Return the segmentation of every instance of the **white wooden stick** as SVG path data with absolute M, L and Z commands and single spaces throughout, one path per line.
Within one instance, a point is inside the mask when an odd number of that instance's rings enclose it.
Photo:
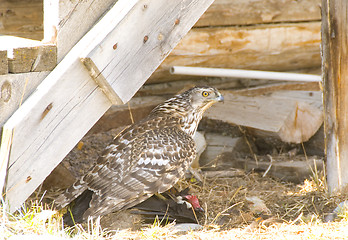
M 277 72 L 263 71 L 255 70 L 249 70 L 231 69 L 215 68 L 193 67 L 178 66 L 174 66 L 170 68 L 170 74 L 183 75 L 199 76 L 222 77 L 244 78 L 257 79 L 275 80 L 286 81 L 292 81 L 315 82 L 320 82 L 322 77 L 318 75 L 306 74 L 295 73 Z

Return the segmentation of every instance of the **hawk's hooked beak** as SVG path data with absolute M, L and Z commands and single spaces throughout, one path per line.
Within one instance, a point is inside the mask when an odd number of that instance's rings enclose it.
M 216 101 L 220 102 L 224 102 L 224 98 L 219 92 L 219 94 L 216 99 Z

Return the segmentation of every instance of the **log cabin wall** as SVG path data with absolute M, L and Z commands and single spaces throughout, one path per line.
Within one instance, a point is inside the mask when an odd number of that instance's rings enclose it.
M 154 73 L 147 82 L 149 84 L 188 79 L 184 76 L 173 76 L 168 73 L 169 66 L 175 65 L 251 69 L 282 71 L 304 71 L 308 73 L 308 69 L 320 69 L 321 62 L 320 57 L 320 0 L 303 0 L 299 1 L 289 0 L 280 1 L 274 0 L 216 0 L 213 4 L 200 19 L 195 26 Z M 43 0 L 3 0 L 0 4 L 0 34 L 18 36 L 38 40 L 43 40 Z
M 169 67 L 175 65 L 205 67 L 235 68 L 280 71 L 295 71 L 308 72 L 314 67 L 316 73 L 320 73 L 321 62 L 320 57 L 320 18 L 320 0 L 303 0 L 299 1 L 289 0 L 216 0 L 176 48 L 172 52 L 146 83 L 155 83 L 188 79 L 186 76 L 169 75 L 168 71 Z

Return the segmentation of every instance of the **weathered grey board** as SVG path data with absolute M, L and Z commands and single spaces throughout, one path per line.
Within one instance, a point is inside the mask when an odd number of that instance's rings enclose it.
M 167 82 L 171 80 L 187 79 L 187 76 L 173 75 L 169 75 L 169 68 L 173 66 L 186 66 L 209 67 L 226 68 L 264 70 L 281 71 L 290 71 L 303 68 L 307 68 L 320 67 L 321 63 L 320 52 L 320 21 L 316 22 L 296 23 L 288 23 L 268 25 L 258 25 L 235 27 L 195 28 L 190 31 L 154 73 L 147 83 Z
M 44 0 L 44 38 L 45 42 L 50 42 L 56 44 L 58 48 L 57 57 L 59 63 L 70 50 L 93 26 L 104 13 L 118 1 L 116 0 L 85 0 L 81 1 L 61 0 Z
M 195 11 L 203 14 L 206 9 L 206 4 L 200 1 L 190 1 L 186 2 L 180 1 L 167 1 L 157 0 L 155 1 L 147 1 L 143 3 L 142 7 L 133 8 L 131 15 L 119 24 L 117 30 L 112 32 L 106 39 L 83 58 L 84 62 L 94 75 L 95 79 L 98 83 L 110 97 L 111 102 L 117 101 L 117 97 L 113 95 L 114 90 L 123 102 L 127 102 L 135 94 L 131 91 L 125 91 L 121 92 L 116 89 L 120 88 L 123 89 L 129 86 L 127 79 L 147 79 L 156 69 L 165 57 L 170 53 L 172 46 L 176 45 L 179 41 L 199 18 L 193 16 L 186 10 L 193 7 Z M 140 88 L 143 82 L 134 80 L 132 86 L 136 89 Z M 127 31 L 135 22 L 140 31 Z M 154 18 L 153 13 L 167 13 L 158 18 Z M 153 57 L 160 60 L 157 64 L 153 64 Z M 129 45 L 133 48 L 132 54 L 129 54 Z M 132 64 L 128 63 L 132 60 Z
M 299 1 L 289 0 L 215 0 L 215 1 L 202 17 L 200 19 L 195 26 L 223 26 L 240 25 L 263 24 L 261 23 L 284 22 L 317 21 L 321 20 L 320 9 L 321 0 L 303 0 Z
M 216 162 L 219 158 L 219 156 L 226 152 L 232 153 L 232 152 L 240 150 L 241 149 L 236 149 L 236 146 L 242 141 L 241 137 L 233 138 L 229 136 L 223 136 L 219 134 L 209 133 L 205 134 L 207 145 L 205 150 L 200 157 L 199 161 L 201 166 L 211 166 L 211 165 L 216 163 Z
M 237 95 L 226 91 L 222 93 L 226 99 L 223 105 L 217 105 L 207 111 L 205 116 L 210 118 L 224 121 L 228 123 L 244 126 L 249 128 L 258 135 L 273 137 L 289 143 L 300 143 L 306 141 L 317 132 L 323 121 L 323 114 L 320 109 L 321 105 L 321 92 L 308 92 L 304 91 L 292 92 L 280 91 L 279 94 L 276 93 L 264 96 L 257 96 L 249 97 Z
M 7 50 L 0 50 L 0 75 L 5 74 L 9 73 L 8 72 L 8 65 Z
M 0 96 L 0 128 L 5 122 L 12 114 L 21 104 L 21 102 L 28 98 L 29 95 L 32 94 L 35 89 L 41 82 L 50 72 L 46 71 L 44 72 L 34 72 L 18 74 L 12 74 L 0 75 L 0 87 L 1 91 Z
M 348 23 L 348 1 L 344 0 L 322 0 L 322 46 L 323 86 L 324 111 L 325 119 L 324 123 L 325 135 L 325 145 L 327 160 L 327 180 L 329 192 L 332 193 L 341 191 L 346 192 L 348 184 L 348 140 L 347 136 L 348 126 L 348 58 L 348 31 L 347 27 Z
M 20 73 L 33 72 L 46 71 L 50 71 L 56 66 L 57 60 L 57 49 L 55 45 L 43 45 L 35 47 L 31 47 L 13 48 L 13 58 L 8 59 L 8 67 L 9 67 L 8 71 L 11 73 Z
M 305 161 L 296 160 L 296 159 L 288 161 L 278 161 L 272 162 L 256 161 L 249 159 L 243 159 L 239 158 L 235 159 L 229 163 L 232 167 L 242 169 L 248 171 L 254 170 L 258 172 L 260 171 L 264 172 L 268 171 L 266 175 L 270 176 L 287 181 L 296 183 L 300 183 L 307 179 L 314 174 L 316 169 L 319 172 L 323 171 L 324 167 L 324 161 L 321 159 L 316 159 L 314 157 Z
M 49 71 L 53 69 L 56 65 L 57 61 L 57 49 L 55 45 L 51 44 L 45 44 L 39 41 L 17 37 L 11 36 L 0 36 L 0 50 L 6 50 L 7 54 L 2 53 L 0 56 L 0 74 L 15 73 L 35 72 L 42 71 Z
M 98 47 L 111 40 L 108 36 L 113 36 L 113 31 L 117 31 L 120 23 L 129 18 L 140 9 L 148 8 L 151 12 L 151 18 L 145 18 L 149 26 L 155 24 L 160 28 L 163 39 L 150 40 L 151 32 L 147 33 L 150 41 L 144 41 L 142 28 L 146 25 L 142 19 L 128 23 L 128 29 L 124 29 L 131 36 L 138 39 L 138 45 L 134 46 L 134 41 L 129 40 L 121 43 L 120 48 L 125 50 L 117 52 L 117 58 L 127 70 L 131 69 L 138 74 L 134 74 L 130 71 L 131 76 L 121 75 L 122 80 L 116 79 L 112 86 L 120 98 L 120 103 L 128 101 L 146 80 L 146 76 L 152 73 L 147 69 L 154 70 L 204 12 L 212 2 L 212 0 L 180 1 L 171 1 L 170 5 L 180 12 L 170 11 L 165 6 L 169 3 L 157 0 L 120 0 L 73 48 L 40 85 L 35 92 L 12 116 L 4 125 L 0 153 L 0 168 L 8 166 L 5 198 L 11 211 L 15 210 L 36 188 L 111 105 L 111 103 L 101 88 L 96 83 L 80 60 Z M 114 56 L 103 55 L 104 60 L 115 61 Z M 179 24 L 174 26 L 175 22 L 169 20 L 180 18 Z M 138 68 L 144 69 L 144 74 L 139 74 Z M 147 62 L 138 61 L 137 58 L 150 60 Z M 158 8 L 150 6 L 153 4 L 163 6 Z M 0 189 L 3 185 L 4 177 L 0 181 Z M 110 46 L 112 51 L 115 43 Z M 150 55 L 145 57 L 143 54 Z M 127 57 L 129 55 L 134 58 Z

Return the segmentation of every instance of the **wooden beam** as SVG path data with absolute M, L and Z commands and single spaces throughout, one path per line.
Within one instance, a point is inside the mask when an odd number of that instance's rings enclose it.
M 277 22 L 289 22 L 312 21 L 320 21 L 321 18 L 320 13 L 320 6 L 321 0 L 300 0 L 302 1 L 284 0 L 280 1 L 274 0 L 215 0 L 214 2 L 200 19 L 195 26 L 197 27 L 208 26 L 220 26 L 243 25 L 259 24 Z
M 0 3 L 0 35 L 9 35 L 38 40 L 43 40 L 43 0 L 18 1 L 6 0 L 2 0 Z
M 219 134 L 213 133 L 205 133 L 206 143 L 206 147 L 199 159 L 199 165 L 204 168 L 209 166 L 216 165 L 218 161 L 220 163 L 226 161 L 233 161 L 230 157 L 237 152 L 241 153 L 245 149 L 246 143 L 242 137 L 237 137 L 233 138 L 230 136 L 224 136 Z M 228 160 L 224 159 L 225 152 L 228 152 Z
M 322 0 L 322 57 L 324 92 L 325 130 L 327 165 L 327 179 L 330 192 L 341 191 L 348 183 L 348 141 L 347 137 L 348 125 L 348 37 L 348 1 L 344 0 Z
M 101 43 L 90 52 L 85 55 L 82 59 L 84 63 L 93 74 L 95 79 L 101 87 L 107 94 L 112 102 L 115 102 L 114 90 L 123 102 L 127 102 L 135 94 L 131 91 L 119 91 L 118 88 L 126 89 L 130 84 L 122 79 L 147 79 L 171 51 L 172 46 L 178 44 L 178 40 L 185 36 L 181 33 L 187 33 L 198 19 L 192 16 L 186 9 L 193 7 L 195 11 L 203 14 L 206 9 L 206 4 L 196 1 L 178 4 L 177 0 L 164 3 L 162 0 L 153 1 L 144 4 L 142 8 L 136 8 L 132 9 L 131 17 L 120 23 L 116 31 L 114 31 Z M 153 13 L 165 12 L 167 16 L 155 21 L 153 19 Z M 140 31 L 127 31 L 128 28 L 136 23 L 139 27 Z M 134 88 L 139 89 L 143 83 L 142 81 L 133 81 Z M 152 58 L 159 59 L 158 64 L 149 66 L 148 62 L 153 62 Z M 131 46 L 137 50 L 129 54 L 128 46 Z M 132 64 L 127 63 L 132 60 Z M 112 61 L 105 60 L 112 59 Z
M 274 83 L 253 87 L 245 88 L 237 90 L 234 91 L 235 94 L 246 96 L 257 96 L 271 94 L 277 91 L 313 91 L 317 92 L 321 91 L 320 84 L 321 83 L 315 82 L 304 82 L 299 83 L 295 82 L 282 82 L 278 83 Z
M 7 74 L 8 72 L 8 65 L 7 50 L 0 50 L 0 75 Z
M 55 45 L 42 45 L 35 47 L 31 47 L 13 48 L 13 58 L 8 60 L 9 72 L 12 73 L 20 73 L 33 72 L 46 71 L 50 71 L 56 66 L 57 62 L 57 49 Z
M 0 104 L 0 126 L 1 128 L 8 118 L 14 113 L 16 109 L 18 109 L 22 102 L 23 102 L 33 93 L 36 88 L 41 82 L 50 72 L 46 71 L 44 72 L 34 72 L 18 74 L 12 74 L 0 75 L 0 87 L 1 91 Z
M 321 92 L 310 92 L 302 91 L 294 92 L 280 91 L 268 95 L 248 97 L 234 94 L 228 91 L 223 91 L 225 101 L 224 105 L 217 105 L 207 110 L 205 116 L 212 119 L 219 120 L 232 124 L 247 127 L 249 131 L 255 135 L 289 143 L 300 143 L 306 141 L 315 134 L 322 124 L 323 120 L 323 114 L 321 108 L 322 101 L 321 98 Z
M 7 56 L 1 56 L 1 58 L 6 57 L 6 59 L 8 67 L 6 73 L 21 73 L 37 71 L 50 71 L 56 66 L 57 62 L 57 49 L 55 45 L 51 44 L 44 44 L 39 41 L 23 38 L 11 36 L 0 36 L 0 50 L 7 50 Z
M 281 155 L 278 157 L 281 159 L 274 159 L 277 161 L 271 162 L 268 158 L 266 162 L 264 159 L 260 159 L 256 162 L 254 159 L 242 158 L 237 158 L 231 161 L 230 165 L 235 168 L 242 169 L 246 171 L 266 172 L 268 170 L 267 175 L 273 177 L 280 179 L 284 181 L 291 182 L 298 184 L 309 178 L 314 174 L 316 169 L 319 172 L 323 171 L 324 167 L 324 161 L 321 159 L 316 159 L 316 156 L 309 159 L 305 159 L 298 157 L 293 157 L 290 161 L 286 159 L 282 159 Z
M 169 67 L 174 66 L 213 67 L 244 69 L 262 70 L 281 71 L 289 71 L 304 68 L 320 67 L 321 63 L 320 52 L 320 22 L 309 22 L 311 23 L 291 24 L 263 25 L 236 27 L 198 28 L 190 31 L 154 73 L 148 81 L 148 83 L 156 83 L 173 80 L 187 79 L 187 76 L 177 76 L 169 74 Z
M 56 44 L 58 48 L 57 57 L 59 63 L 72 48 L 93 26 L 117 1 L 118 0 L 86 0 L 82 1 L 60 0 L 44 0 L 44 41 Z
M 80 59 L 90 55 L 97 64 L 109 63 L 117 67 L 117 60 L 127 74 L 108 72 L 118 78 L 110 84 L 121 101 L 117 103 L 127 102 L 135 93 L 151 73 L 150 69 L 154 70 L 171 50 L 187 32 L 209 6 L 213 0 L 197 0 L 184 2 L 180 0 L 171 1 L 170 5 L 175 11 L 166 8 L 167 2 L 156 0 L 119 0 L 110 10 L 71 50 L 65 57 L 40 85 L 35 92 L 11 117 L 4 125 L 0 153 L 0 166 L 8 166 L 6 188 L 5 193 L 7 205 L 13 212 L 26 199 L 112 104 L 101 88 L 96 84 L 95 80 L 85 66 L 81 63 Z M 119 45 L 121 50 L 114 57 L 113 50 L 114 43 L 110 37 L 121 27 L 127 32 L 122 32 L 123 37 L 132 36 L 128 41 L 122 40 Z M 134 20 L 133 15 L 138 16 L 140 11 L 144 11 L 144 20 L 139 25 L 139 18 Z M 101 62 L 95 61 L 96 51 L 104 56 Z M 143 28 L 152 30 L 147 33 L 148 41 L 144 41 Z M 155 32 L 148 27 L 154 25 L 158 27 L 159 32 Z M 102 51 L 97 46 L 104 46 L 106 51 Z M 174 19 L 180 19 L 176 27 Z M 113 45 L 102 45 L 111 41 Z M 125 24 L 129 27 L 124 29 L 121 24 Z

